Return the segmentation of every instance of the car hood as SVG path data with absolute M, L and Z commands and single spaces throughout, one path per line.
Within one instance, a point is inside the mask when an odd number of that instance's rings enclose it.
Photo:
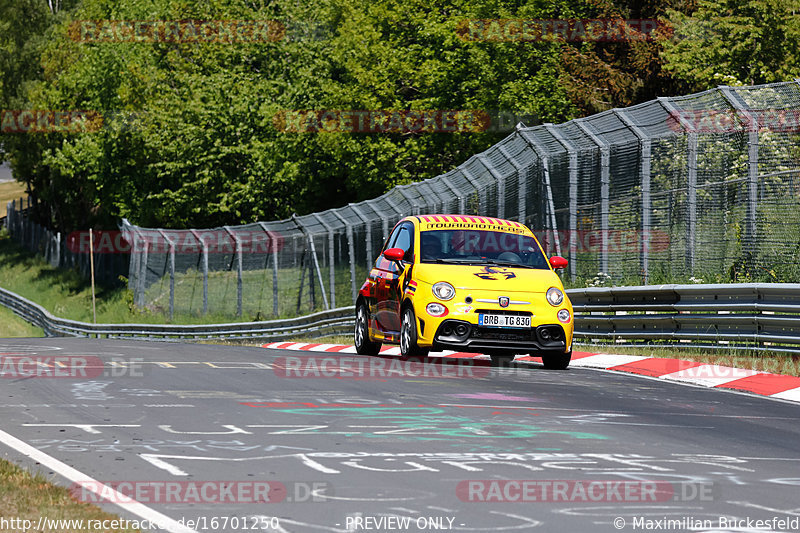
M 499 290 L 507 292 L 545 293 L 551 287 L 563 287 L 556 273 L 549 269 L 537 269 L 489 265 L 454 265 L 421 263 L 414 266 L 413 278 L 417 281 L 432 284 L 442 281 L 447 281 L 457 289 Z

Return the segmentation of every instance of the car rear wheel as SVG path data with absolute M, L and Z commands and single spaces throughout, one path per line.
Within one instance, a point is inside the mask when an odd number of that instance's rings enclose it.
M 419 357 L 424 357 L 428 355 L 429 350 L 420 348 L 417 343 L 417 329 L 415 316 L 412 307 L 407 307 L 403 310 L 400 335 L 400 350 L 402 358 Z
M 567 368 L 571 359 L 571 351 L 564 353 L 550 354 L 542 355 L 542 360 L 544 368 L 554 370 L 563 370 Z
M 381 343 L 371 341 L 369 335 L 368 310 L 366 305 L 363 301 L 357 308 L 354 335 L 354 343 L 356 348 L 356 352 L 361 355 L 377 355 L 381 347 Z

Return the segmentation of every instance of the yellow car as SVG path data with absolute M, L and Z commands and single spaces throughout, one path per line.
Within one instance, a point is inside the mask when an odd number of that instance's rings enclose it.
M 358 354 L 376 355 L 383 343 L 399 344 L 402 357 L 425 356 L 431 350 L 437 351 L 446 349 L 489 354 L 494 365 L 506 364 L 518 354 L 541 356 L 544 366 L 551 369 L 565 369 L 570 363 L 574 325 L 572 306 L 554 269 L 563 268 L 568 264 L 564 257 L 554 256 L 548 260 L 532 232 L 521 223 L 496 218 L 460 215 L 422 215 L 406 217 L 394 227 L 357 297 L 354 339 Z

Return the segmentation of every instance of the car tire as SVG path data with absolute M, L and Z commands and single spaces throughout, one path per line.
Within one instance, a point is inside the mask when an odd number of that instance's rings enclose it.
M 570 362 L 572 351 L 564 353 L 544 354 L 541 357 L 545 369 L 554 370 L 563 370 L 567 368 Z
M 420 348 L 417 343 L 417 330 L 415 314 L 411 307 L 406 307 L 403 311 L 402 316 L 400 336 L 400 347 L 401 357 L 405 359 L 416 357 L 425 358 L 428 354 L 429 350 Z
M 490 355 L 491 363 L 491 367 L 507 367 L 511 365 L 515 358 L 515 355 L 498 354 L 494 355 Z
M 354 343 L 357 353 L 361 355 L 377 355 L 381 347 L 381 343 L 372 341 L 369 336 L 369 318 L 368 309 L 365 303 L 361 302 L 358 306 L 356 313 L 354 335 Z

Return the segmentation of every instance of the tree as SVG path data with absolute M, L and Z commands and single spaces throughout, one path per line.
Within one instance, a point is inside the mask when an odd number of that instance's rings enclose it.
M 719 85 L 751 85 L 790 80 L 800 74 L 800 2 L 792 0 L 700 0 L 696 10 L 688 14 L 673 10 L 668 13 L 673 32 L 672 38 L 664 43 L 665 69 L 674 76 L 687 81 L 693 90 L 703 90 Z

